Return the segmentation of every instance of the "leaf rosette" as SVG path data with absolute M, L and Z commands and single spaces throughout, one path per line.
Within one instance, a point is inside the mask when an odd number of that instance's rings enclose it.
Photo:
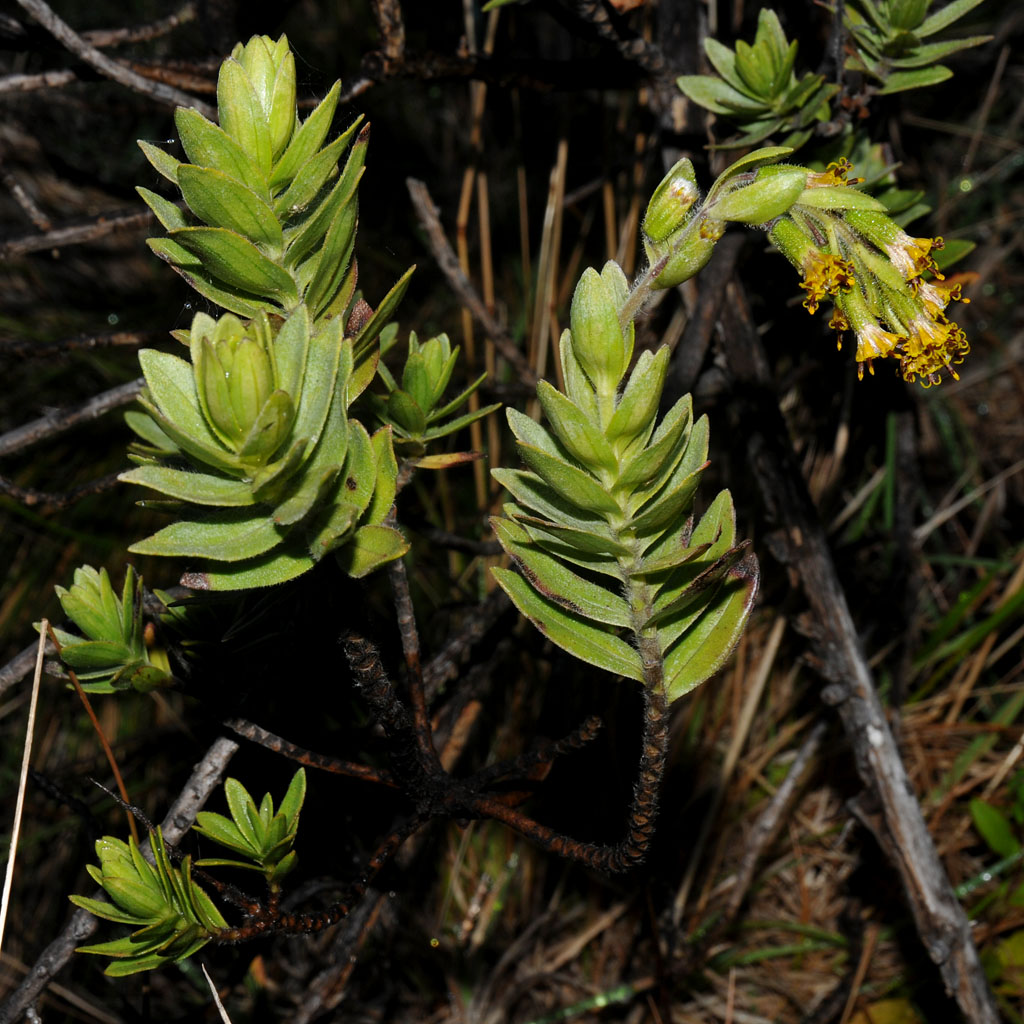
M 203 313 L 196 314 L 188 338 L 190 360 L 152 349 L 139 352 L 147 387 L 140 401 L 145 412 L 129 412 L 125 419 L 141 440 L 131 450 L 137 467 L 121 475 L 121 480 L 149 487 L 171 500 L 179 519 L 129 549 L 136 553 L 208 560 L 214 564 L 205 571 L 187 573 L 182 582 L 201 589 L 236 589 L 281 583 L 308 570 L 327 553 L 334 550 L 350 575 L 360 576 L 405 552 L 407 544 L 398 532 L 382 524 L 393 504 L 397 469 L 388 427 L 370 436 L 359 422 L 346 416 L 348 407 L 373 376 L 372 359 L 353 372 L 353 339 L 343 337 L 340 318 L 335 317 L 313 331 L 307 307 L 300 305 L 284 322 L 263 312 L 247 323 L 229 313 L 217 320 Z

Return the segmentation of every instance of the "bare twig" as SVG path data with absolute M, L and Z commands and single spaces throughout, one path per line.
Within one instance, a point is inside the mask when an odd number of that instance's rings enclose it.
M 461 664 L 472 648 L 491 630 L 502 614 L 510 610 L 513 606 L 503 591 L 496 589 L 482 604 L 473 609 L 472 614 L 459 633 L 452 637 L 427 665 L 424 671 L 424 684 L 427 701 L 445 684 L 457 678 Z
M 11 455 L 48 438 L 95 419 L 107 412 L 130 403 L 137 397 L 144 385 L 144 380 L 139 378 L 96 395 L 79 405 L 54 410 L 35 420 L 0 435 L 0 457 Z
M 736 286 L 723 311 L 723 343 L 740 401 L 734 404 L 748 415 L 743 427 L 749 461 L 763 494 L 769 515 L 780 527 L 780 549 L 801 581 L 818 625 L 825 672 L 833 682 L 822 694 L 837 710 L 854 751 L 858 774 L 882 808 L 874 829 L 899 874 L 922 941 L 969 1024 L 995 1024 L 1000 1019 L 971 935 L 970 926 L 937 853 L 887 721 L 820 523 L 806 487 L 772 388 L 767 360 L 743 291 Z
M 57 228 L 51 231 L 10 239 L 0 244 L 0 260 L 8 260 L 36 251 L 56 249 L 65 246 L 90 242 L 119 230 L 133 230 L 146 227 L 153 217 L 148 211 L 142 212 L 134 211 L 105 214 L 87 223 Z
M 101 74 L 127 87 L 168 105 L 193 107 L 211 120 L 217 115 L 212 106 L 182 91 L 159 82 L 153 82 L 127 69 L 98 50 L 83 39 L 42 0 L 17 0 L 20 6 L 30 14 L 66 48 Z
M 111 474 L 77 486 L 65 492 L 47 492 L 29 488 L 22 488 L 0 475 L 0 494 L 10 497 L 27 507 L 41 507 L 51 510 L 62 510 L 89 496 L 108 492 L 118 485 L 118 474 Z
M 113 29 L 104 29 L 92 30 L 81 33 L 81 38 L 91 46 L 102 48 L 148 41 L 167 34 L 176 28 L 195 19 L 196 15 L 196 4 L 190 0 L 178 10 L 162 18 L 147 24 Z
M 20 985 L 0 1007 L 0 1024 L 14 1024 L 36 1000 L 48 984 L 69 961 L 76 946 L 93 934 L 98 926 L 98 919 L 84 910 L 78 910 L 58 937 L 47 946 Z M 195 815 L 202 807 L 221 778 L 228 762 L 238 748 L 234 741 L 221 737 L 213 743 L 195 769 L 162 823 L 163 834 L 167 843 L 172 845 L 178 842 L 195 819 Z
M 29 338 L 16 338 L 0 339 L 0 357 L 13 357 L 21 359 L 36 358 L 47 358 L 69 352 L 119 347 L 136 347 L 166 339 L 166 332 L 148 331 L 118 331 L 95 335 L 82 335 L 54 342 L 42 342 Z
M 23 680 L 31 671 L 35 661 L 37 646 L 35 642 L 23 650 L 0 669 L 0 696 L 10 688 Z M 55 653 L 55 649 L 47 640 L 46 654 L 51 655 Z
M 485 305 L 473 286 L 460 267 L 457 257 L 446 238 L 435 206 L 425 183 L 407 177 L 406 182 L 418 219 L 426 232 L 432 254 L 452 288 L 493 342 L 503 357 L 513 366 L 521 381 L 532 385 L 536 384 L 537 378 L 513 338 L 488 312 Z
M 422 758 L 437 764 L 438 760 L 433 741 L 431 727 L 424 692 L 419 636 L 404 561 L 397 559 L 388 565 L 387 569 L 395 606 L 397 623 L 399 629 L 408 676 L 408 697 L 412 710 L 416 741 Z
M 73 71 L 61 69 L 34 74 L 14 74 L 0 78 L 0 94 L 18 92 L 26 92 L 49 88 L 59 88 L 76 81 L 77 77 Z
M 382 45 L 380 51 L 388 61 L 402 61 L 405 51 L 405 31 L 401 7 L 399 0 L 372 0 L 371 4 L 375 20 L 381 36 Z
M 245 719 L 236 717 L 224 721 L 223 725 L 237 734 L 270 750 L 303 765 L 316 768 L 331 773 L 343 775 L 393 787 L 395 783 L 388 772 L 307 750 Z

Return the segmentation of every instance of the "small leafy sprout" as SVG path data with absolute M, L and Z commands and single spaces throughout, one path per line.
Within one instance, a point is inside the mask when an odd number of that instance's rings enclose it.
M 144 692 L 173 683 L 167 664 L 155 664 L 145 644 L 142 608 L 142 581 L 131 566 L 127 567 L 121 597 L 115 595 L 106 569 L 83 566 L 75 570 L 72 586 L 68 589 L 57 586 L 56 592 L 65 613 L 88 639 L 59 629 L 53 629 L 61 648 L 61 660 L 76 673 L 84 691 L 94 693 L 114 693 L 132 688 Z
M 104 972 L 111 977 L 123 976 L 157 968 L 167 963 L 181 961 L 194 954 L 228 925 L 206 893 L 192 880 L 190 859 L 186 856 L 180 869 L 170 862 L 160 828 L 150 834 L 154 863 L 148 862 L 133 839 L 126 843 L 109 835 L 98 840 L 95 847 L 101 865 L 87 867 L 89 874 L 106 892 L 111 903 L 75 894 L 69 898 L 74 904 L 98 917 L 137 929 L 128 936 L 112 941 L 79 948 L 78 952 L 109 956 L 113 959 Z
M 232 818 L 211 812 L 199 812 L 194 830 L 245 859 L 205 858 L 196 862 L 201 867 L 225 866 L 262 873 L 271 891 L 278 891 L 281 879 L 295 867 L 297 856 L 292 848 L 306 791 L 305 772 L 300 768 L 293 777 L 284 798 L 276 812 L 271 794 L 265 794 L 258 808 L 253 799 L 241 783 L 230 777 L 223 786 Z
M 933 4 L 932 0 L 847 0 L 842 7 L 844 22 L 854 44 L 845 64 L 846 69 L 859 72 L 879 83 L 879 93 L 887 94 L 933 85 L 952 77 L 953 71 L 937 62 L 962 50 L 988 42 L 992 37 L 987 35 L 940 41 L 925 41 L 944 30 L 980 4 L 983 0 L 954 0 L 932 14 L 928 13 Z
M 448 336 L 441 334 L 420 344 L 415 333 L 410 331 L 407 355 L 399 385 L 382 361 L 377 369 L 388 391 L 387 397 L 369 396 L 379 421 L 392 427 L 398 452 L 414 457 L 423 456 L 429 444 L 467 426 L 499 408 L 500 403 L 493 404 L 452 419 L 447 418 L 467 402 L 486 377 L 482 375 L 454 398 L 441 405 L 441 400 L 449 383 L 458 358 L 459 348 L 452 349 Z M 439 468 L 437 461 L 427 461 L 427 468 Z
M 829 99 L 839 90 L 837 85 L 826 83 L 823 75 L 809 73 L 798 78 L 794 68 L 798 44 L 787 40 L 777 16 L 772 9 L 761 9 L 754 44 L 738 41 L 734 51 L 709 36 L 704 43 L 706 55 L 721 78 L 708 75 L 681 76 L 677 81 L 680 88 L 695 103 L 734 122 L 743 132 L 724 143 L 718 143 L 719 148 L 737 148 L 756 144 L 777 133 L 787 133 L 781 144 L 797 149 L 811 137 L 814 122 L 828 121 L 830 117 Z

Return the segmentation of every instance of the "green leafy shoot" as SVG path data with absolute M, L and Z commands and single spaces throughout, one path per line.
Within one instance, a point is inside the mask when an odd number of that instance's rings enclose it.
M 148 862 L 133 839 L 126 843 L 109 835 L 98 840 L 95 847 L 100 864 L 87 866 L 90 876 L 105 890 L 110 902 L 73 894 L 70 901 L 96 916 L 135 929 L 129 936 L 81 948 L 76 951 L 113 958 L 105 970 L 106 975 L 117 977 L 154 969 L 169 963 L 183 960 L 197 952 L 221 930 L 227 928 L 227 923 L 203 889 L 192 880 L 190 859 L 185 857 L 180 868 L 171 863 L 160 828 L 150 834 L 154 863 Z
M 245 859 L 207 858 L 197 861 L 197 865 L 203 867 L 224 866 L 260 872 L 272 890 L 276 890 L 284 876 L 295 867 L 297 856 L 293 847 L 306 790 L 305 771 L 300 768 L 293 777 L 284 797 L 276 811 L 270 793 L 265 794 L 258 807 L 244 786 L 232 777 L 225 781 L 224 788 L 231 817 L 207 811 L 199 812 L 194 830 Z

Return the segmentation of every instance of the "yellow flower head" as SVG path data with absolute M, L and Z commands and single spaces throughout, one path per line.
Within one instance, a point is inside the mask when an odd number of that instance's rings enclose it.
M 816 312 L 820 301 L 826 294 L 835 296 L 841 291 L 849 290 L 854 285 L 854 276 L 853 267 L 851 263 L 831 253 L 824 253 L 815 248 L 809 250 L 804 258 L 802 268 L 804 277 L 799 286 L 807 292 L 807 296 L 803 302 L 804 307 L 812 314 Z
M 900 231 L 894 240 L 884 246 L 885 250 L 891 261 L 897 268 L 906 281 L 914 281 L 923 271 L 930 271 L 937 280 L 943 280 L 943 275 L 939 271 L 931 252 L 943 248 L 944 242 L 941 237 L 931 238 L 914 238 Z
M 865 181 L 860 177 L 848 179 L 847 175 L 854 168 L 849 160 L 844 157 L 836 161 L 829 163 L 824 172 L 813 172 L 808 175 L 807 182 L 807 188 L 831 186 L 855 185 Z
M 963 362 L 970 348 L 963 330 L 955 323 L 941 316 L 935 319 L 922 312 L 911 320 L 907 334 L 902 343 L 900 355 L 902 377 L 908 382 L 914 382 L 920 375 L 922 386 L 927 387 L 940 382 L 942 368 L 947 369 L 954 379 L 960 379 L 953 367 Z

